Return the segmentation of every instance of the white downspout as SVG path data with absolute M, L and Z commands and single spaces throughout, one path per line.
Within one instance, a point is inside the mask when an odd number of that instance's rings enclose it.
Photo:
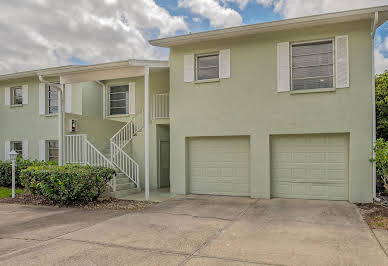
M 374 49 L 375 41 L 374 43 L 375 34 L 377 27 L 379 16 L 378 17 L 378 12 L 375 12 L 374 17 L 371 34 L 372 48 L 372 145 L 373 149 L 376 143 L 376 116 L 375 95 L 375 66 L 374 53 Z M 374 160 L 375 160 L 376 156 L 374 149 L 373 150 L 372 154 L 373 162 L 373 198 L 375 201 L 380 202 L 381 200 L 376 195 L 376 164 Z
M 63 113 L 63 104 L 62 102 L 64 97 L 62 97 L 65 86 L 65 84 L 61 84 L 61 86 L 59 86 L 44 79 L 43 76 L 39 75 L 39 78 L 40 82 L 41 82 L 56 88 L 58 92 L 58 147 L 59 151 L 57 152 L 59 153 L 58 160 L 58 165 L 61 166 L 63 165 L 63 122 L 64 118 Z
M 99 81 L 94 81 L 102 87 L 103 91 L 103 109 L 102 112 L 104 121 L 106 118 L 106 105 L 107 107 L 106 100 L 106 86 L 103 82 Z
M 145 135 L 144 133 L 145 139 L 145 200 L 148 201 L 149 199 L 149 67 L 145 65 L 144 70 L 144 102 L 144 129 Z

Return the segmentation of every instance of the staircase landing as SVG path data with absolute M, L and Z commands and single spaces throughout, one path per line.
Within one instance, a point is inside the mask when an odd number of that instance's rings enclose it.
M 162 202 L 174 197 L 174 196 L 170 194 L 170 188 L 162 188 L 160 189 L 150 190 L 149 195 L 150 201 L 155 202 Z M 136 193 L 123 197 L 121 197 L 121 199 L 130 200 L 145 201 L 145 195 L 144 191 L 138 191 L 140 192 Z

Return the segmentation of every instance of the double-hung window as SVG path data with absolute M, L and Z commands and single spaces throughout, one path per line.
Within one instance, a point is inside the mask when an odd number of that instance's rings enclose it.
M 334 82 L 333 45 L 333 40 L 325 40 L 327 41 L 322 41 L 306 43 L 293 44 L 291 48 L 292 60 L 292 90 L 306 90 L 310 89 L 333 88 L 334 86 Z
M 48 114 L 58 113 L 58 92 L 56 88 L 52 86 L 49 85 L 47 89 L 47 110 Z
M 48 161 L 58 161 L 59 153 L 58 141 L 56 140 L 49 140 L 46 142 L 47 148 L 47 157 Z
M 109 114 L 112 115 L 122 115 L 129 114 L 129 85 L 127 84 L 125 85 L 118 85 L 110 86 L 109 99 Z
M 11 104 L 14 105 L 19 105 L 23 104 L 23 89 L 20 85 L 20 87 L 12 87 L 11 90 Z
M 11 141 L 10 144 L 10 148 L 11 152 L 13 150 L 18 153 L 18 155 L 22 156 L 23 154 L 23 142 L 21 141 Z
M 196 57 L 196 80 L 200 80 L 215 79 L 219 78 L 219 55 L 217 52 L 216 54 L 198 55 Z

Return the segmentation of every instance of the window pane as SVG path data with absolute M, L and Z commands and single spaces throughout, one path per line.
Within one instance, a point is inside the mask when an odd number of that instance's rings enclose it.
M 294 79 L 299 78 L 320 77 L 325 76 L 329 76 L 333 75 L 333 65 L 328 65 L 326 66 L 314 66 L 310 67 L 294 68 L 293 71 L 293 77 Z
M 126 108 L 111 108 L 110 113 L 112 115 L 127 114 Z
M 128 92 L 121 92 L 117 93 L 111 93 L 110 95 L 110 99 L 113 100 L 126 100 L 127 98 Z
M 324 41 L 324 42 L 301 44 L 292 45 L 292 89 L 295 90 L 308 89 L 329 88 L 333 88 L 333 46 L 332 41 Z
M 58 141 L 54 140 L 56 141 L 49 141 L 47 142 L 48 150 L 48 160 L 51 161 L 58 161 L 59 153 L 58 145 Z
M 324 41 L 326 42 L 321 42 L 305 44 L 297 44 L 292 46 L 292 55 L 294 56 L 311 54 L 322 53 L 327 53 L 332 52 L 333 47 L 332 46 L 332 41 Z
M 197 79 L 199 80 L 217 78 L 219 77 L 219 56 L 217 53 L 216 55 L 198 56 L 197 59 Z
M 111 108 L 116 107 L 120 107 L 125 108 L 126 106 L 126 100 L 117 100 L 115 101 L 110 101 L 110 104 Z
M 128 92 L 129 90 L 129 85 L 122 85 L 120 86 L 112 86 L 110 87 L 110 91 L 111 93 L 124 92 Z
M 219 72 L 218 66 L 217 68 L 216 68 L 198 69 L 197 76 L 198 74 L 198 80 L 210 79 L 214 78 L 218 78 Z
M 314 88 L 332 88 L 333 86 L 333 77 L 327 77 L 323 78 L 317 78 L 298 80 L 293 80 L 293 90 L 313 89 Z
M 292 67 L 301 66 L 321 65 L 333 64 L 333 55 L 334 54 L 331 53 L 327 54 L 317 54 L 313 55 L 297 56 L 293 56 L 292 63 Z

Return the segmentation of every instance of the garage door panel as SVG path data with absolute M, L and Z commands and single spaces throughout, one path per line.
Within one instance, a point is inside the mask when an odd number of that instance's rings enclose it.
M 325 199 L 346 199 L 348 194 L 347 190 L 348 186 L 347 182 L 348 139 L 348 135 L 332 134 L 316 135 L 276 136 L 271 138 L 271 193 L 273 197 L 300 198 Z
M 204 137 L 202 138 L 194 138 L 189 140 L 189 158 L 190 188 L 191 193 L 200 194 L 235 195 L 249 195 L 249 137 Z

